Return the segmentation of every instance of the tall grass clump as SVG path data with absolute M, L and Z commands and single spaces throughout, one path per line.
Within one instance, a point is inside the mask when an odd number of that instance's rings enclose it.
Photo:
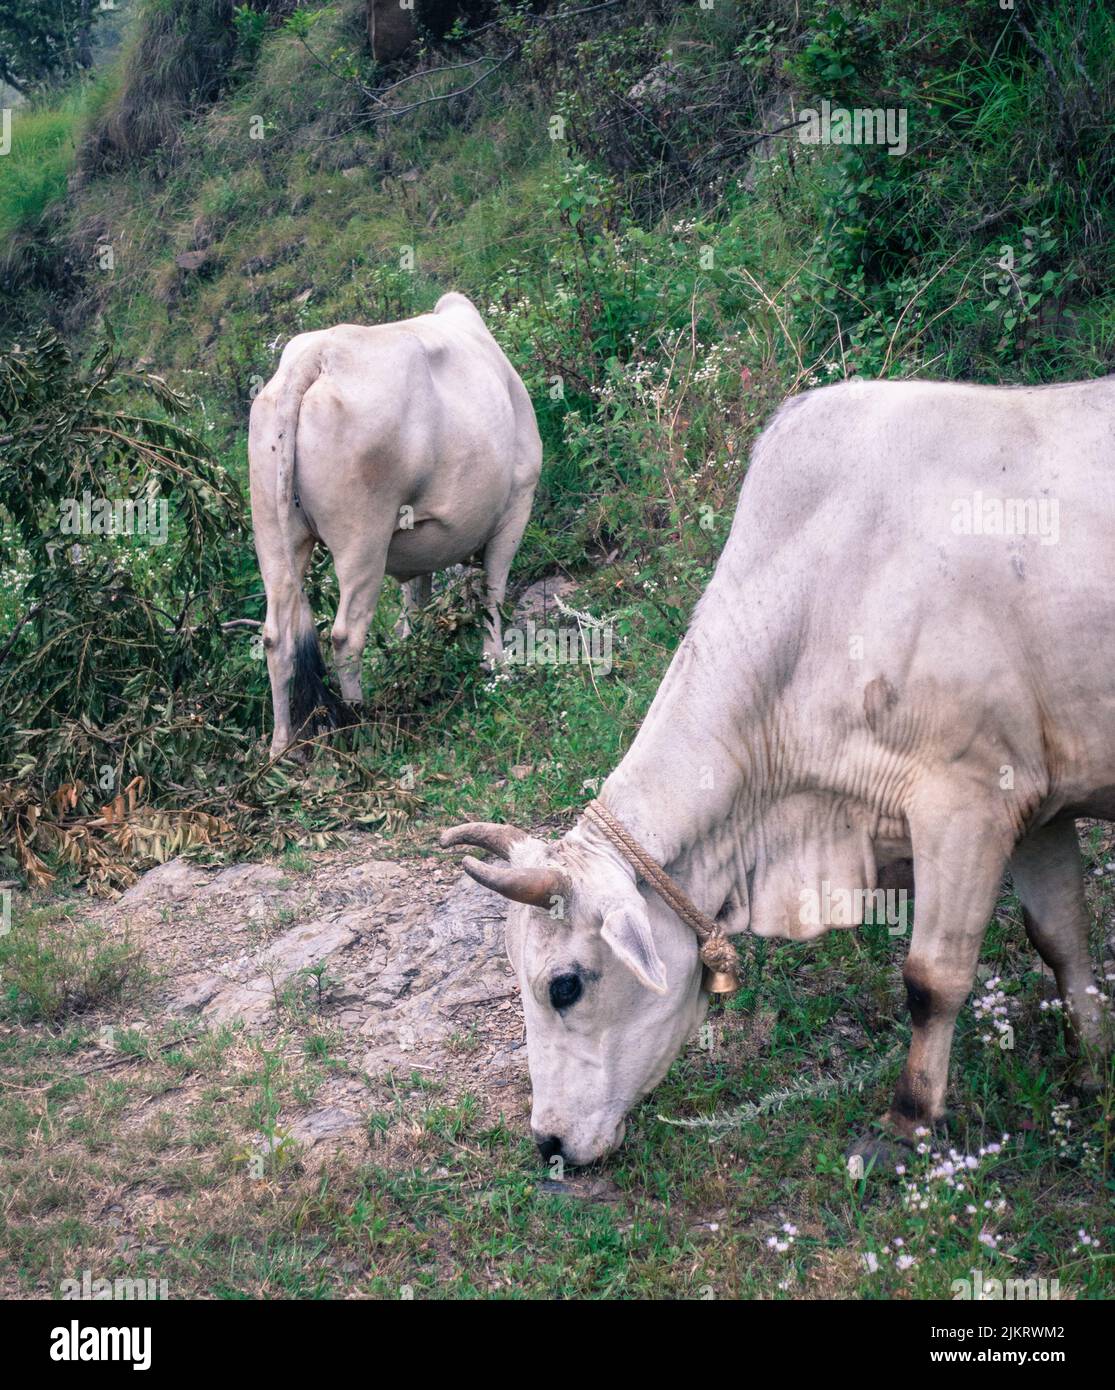
M 123 80 L 115 96 L 91 126 L 81 146 L 79 163 L 85 175 L 126 167 L 159 151 L 171 161 L 192 116 L 216 99 L 228 83 L 238 56 L 250 60 L 258 46 L 262 25 L 237 16 L 249 6 L 237 6 L 234 0 L 145 0 L 133 20 L 121 63 Z M 264 21 L 269 10 L 289 10 L 293 6 L 285 0 L 261 0 L 250 12 Z

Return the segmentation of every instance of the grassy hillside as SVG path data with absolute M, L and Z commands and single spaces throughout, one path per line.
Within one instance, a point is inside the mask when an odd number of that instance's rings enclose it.
M 1031 382 L 1093 377 L 1115 368 L 1115 17 L 1105 6 L 1050 0 L 1004 11 L 984 0 L 718 4 L 615 3 L 572 17 L 494 9 L 484 31 L 429 43 L 402 65 L 377 69 L 365 50 L 363 5 L 230 7 L 221 0 L 139 0 L 120 64 L 92 86 L 17 114 L 12 154 L 0 162 L 0 306 L 6 325 L 0 416 L 40 442 L 33 473 L 12 429 L 0 430 L 0 509 L 23 520 L 18 543 L 0 551 L 0 874 L 55 888 L 120 886 L 142 864 L 193 842 L 213 857 L 262 853 L 353 826 L 391 830 L 394 852 L 429 852 L 436 826 L 469 816 L 558 826 L 617 761 L 639 723 L 726 537 L 752 440 L 786 395 L 856 375 Z M 688 1058 L 644 1110 L 616 1177 L 636 1215 L 621 1235 L 608 1207 L 540 1218 L 525 1144 L 418 1089 L 421 1139 L 404 1176 L 346 1174 L 341 1198 L 277 1184 L 264 1224 L 278 1230 L 275 1272 L 260 1252 L 248 1284 L 293 1293 L 337 1291 L 317 1256 L 341 1243 L 376 1252 L 375 1293 L 406 1279 L 441 1293 L 486 1290 L 491 1258 L 513 1261 L 519 1291 L 661 1294 L 700 1248 L 686 1292 L 796 1293 L 944 1294 L 953 1275 L 998 1259 L 975 1227 L 957 1235 L 844 1179 L 840 1150 L 848 1125 L 877 1111 L 895 1041 L 894 941 L 843 939 L 760 951 L 730 1012 L 724 1057 Z M 247 411 L 291 334 L 343 321 L 380 322 L 427 310 L 449 288 L 470 294 L 529 386 L 546 458 L 535 513 L 511 576 L 514 591 L 553 573 L 576 581 L 565 602 L 611 626 L 614 668 L 547 664 L 482 675 L 474 595 L 450 584 L 405 645 L 392 638 L 399 591 L 388 583 L 367 658 L 367 726 L 304 776 L 262 766 L 270 713 L 265 665 L 251 625 L 264 611 L 245 509 Z M 970 1018 L 959 1048 L 958 1105 L 972 1117 L 971 1151 L 1025 1122 L 1029 1147 L 980 1188 L 980 1200 L 1011 1199 L 1010 1259 L 1099 1294 L 1109 1274 L 1075 1233 L 1107 1221 L 1101 1173 L 1110 1166 L 1110 1106 L 1081 1113 L 1070 1144 L 1052 1110 L 1069 1063 L 1057 1024 L 1030 1002 L 1020 1052 L 1000 1055 Z M 90 480 L 128 494 L 149 483 L 172 504 L 166 554 L 122 542 L 112 557 L 113 596 L 54 546 L 50 505 Z M 785 130 L 793 111 L 824 101 L 906 111 L 908 150 L 804 144 Z M 847 1024 L 873 1071 L 859 1090 L 778 1096 L 840 1061 L 823 1037 Z M 774 1097 L 720 1145 L 657 1119 L 748 1103 Z M 1014 992 L 1033 994 L 1037 974 L 1015 931 L 994 928 L 989 953 Z M 913 1276 L 867 1274 L 858 1256 L 918 1236 L 925 1250 Z M 181 1257 L 180 1280 L 207 1290 L 227 1254 L 225 1236 Z M 148 833 L 129 837 L 100 806 L 137 780 Z M 417 1202 L 456 1261 L 452 1279 L 434 1279 L 424 1235 L 406 1217 Z M 309 1085 L 295 1064 L 256 1057 L 236 1083 Z M 141 415 L 143 451 L 102 449 L 104 425 Z M 28 1087 L 81 1026 L 21 1053 Z M 323 555 L 310 585 L 322 628 L 332 620 L 336 585 Z M 740 1242 L 706 1238 L 739 1202 L 758 1213 Z M 789 1255 L 764 1243 L 802 1209 L 811 1225 Z M 22 1232 L 22 1278 L 50 1262 L 29 1224 Z M 167 1055 L 173 1069 L 221 1069 L 207 1049 Z M 61 417 L 75 425 L 76 454 L 50 453 Z M 9 1141 L 19 1151 L 33 1128 L 29 1111 Z
M 422 801 L 529 818 L 579 802 L 583 780 L 606 772 L 640 715 L 724 538 L 752 437 L 784 394 L 859 373 L 1047 381 L 1098 374 L 1112 363 L 1111 16 L 1094 8 L 1050 3 L 1016 18 L 980 3 L 956 4 L 929 18 L 897 0 L 849 10 L 821 3 L 804 16 L 784 0 L 720 7 L 611 5 L 602 13 L 542 23 L 509 17 L 471 41 L 436 45 L 400 70 L 377 72 L 363 48 L 363 8 L 353 1 L 311 12 L 278 5 L 232 25 L 213 0 L 189 0 L 198 11 L 174 25 L 167 4 L 141 6 L 119 70 L 81 98 L 28 116 L 14 153 L 42 170 L 37 184 L 7 162 L 0 170 L 0 211 L 8 228 L 9 308 L 25 328 L 47 317 L 83 352 L 111 332 L 122 365 L 152 369 L 191 397 L 195 431 L 242 487 L 249 401 L 292 333 L 345 320 L 383 321 L 427 309 L 450 286 L 473 296 L 528 384 L 539 415 L 547 457 L 538 507 L 512 578 L 518 584 L 559 569 L 581 582 L 578 604 L 613 622 L 620 659 L 605 683 L 578 668 L 520 670 L 512 679 L 485 683 L 471 670 L 474 630 L 444 679 L 441 641 L 378 651 L 371 755 L 380 769 L 423 762 Z M 235 694 L 215 707 L 206 656 L 178 684 L 219 732 L 210 756 L 219 782 L 267 723 L 265 671 L 246 629 L 234 629 L 219 660 Z M 833 102 L 896 104 L 908 111 L 908 152 L 804 145 L 783 134 L 755 143 L 822 92 Z M 246 526 L 225 534 L 212 621 L 261 617 L 261 596 Z M 316 610 L 330 619 L 333 581 L 324 560 L 315 571 Z M 168 786 L 150 759 L 117 770 L 124 783 L 141 771 L 155 796 Z M 89 777 L 65 757 L 42 768 L 58 782 Z M 510 762 L 536 769 L 513 786 L 493 786 Z M 201 52 L 211 64 L 201 92 L 191 75 Z M 466 80 L 491 74 L 466 95 L 438 101 Z M 379 637 L 388 634 L 397 597 L 387 593 Z M 52 204 L 72 154 L 71 193 Z M 80 711 L 54 708 L 61 725 Z

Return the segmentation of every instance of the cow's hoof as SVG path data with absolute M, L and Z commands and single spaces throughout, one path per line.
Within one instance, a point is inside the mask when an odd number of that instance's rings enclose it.
M 913 1146 L 898 1137 L 872 1133 L 858 1138 L 846 1151 L 845 1158 L 849 1174 L 855 1179 L 871 1176 L 894 1179 L 903 1175 L 898 1170 L 907 1167 L 913 1155 Z
M 1109 1083 L 1108 1078 L 1100 1073 L 1096 1068 L 1086 1066 L 1081 1068 L 1071 1082 L 1072 1088 L 1083 1102 L 1088 1103 L 1104 1097 L 1108 1091 Z

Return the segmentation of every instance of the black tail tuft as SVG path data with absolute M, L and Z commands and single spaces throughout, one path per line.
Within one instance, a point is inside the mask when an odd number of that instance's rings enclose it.
M 325 683 L 326 671 L 316 632 L 311 629 L 299 634 L 295 642 L 293 669 L 290 685 L 290 705 L 291 725 L 295 738 L 311 738 L 322 732 L 352 725 L 360 721 L 351 706 L 336 696 Z

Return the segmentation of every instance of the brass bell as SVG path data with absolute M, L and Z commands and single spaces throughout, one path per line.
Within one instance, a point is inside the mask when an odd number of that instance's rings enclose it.
M 703 987 L 706 992 L 713 995 L 727 995 L 735 993 L 741 987 L 738 977 L 734 972 L 726 971 L 715 971 L 706 966 L 704 970 L 703 981 Z

